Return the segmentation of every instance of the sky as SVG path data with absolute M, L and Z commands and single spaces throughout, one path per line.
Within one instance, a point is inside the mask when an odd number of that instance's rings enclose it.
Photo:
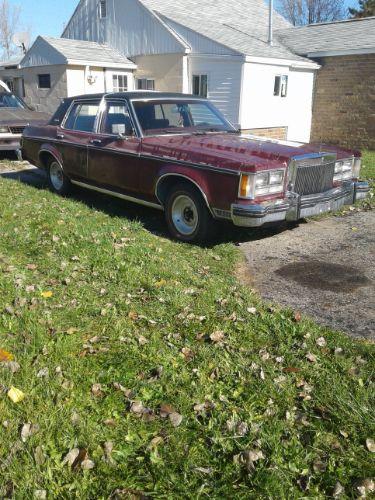
M 21 18 L 22 30 L 30 28 L 33 40 L 37 35 L 41 35 L 57 37 L 61 36 L 64 26 L 69 20 L 77 5 L 79 0 L 9 0 L 9 4 L 21 6 L 22 15 Z M 343 0 L 348 7 L 357 5 L 357 0 Z

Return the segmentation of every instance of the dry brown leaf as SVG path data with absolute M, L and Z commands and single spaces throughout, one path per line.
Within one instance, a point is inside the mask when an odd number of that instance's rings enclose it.
M 182 423 L 183 417 L 182 415 L 176 412 L 175 412 L 168 414 L 168 417 L 173 427 L 178 427 Z
M 214 331 L 210 336 L 211 341 L 215 343 L 220 343 L 224 341 L 225 335 L 223 331 Z
M 103 395 L 102 386 L 100 383 L 96 383 L 92 385 L 91 389 L 91 393 L 96 397 L 102 397 Z
M 317 358 L 314 354 L 310 353 L 309 353 L 305 355 L 306 359 L 312 363 L 316 363 L 317 362 Z
M 367 439 L 366 440 L 366 446 L 368 450 L 372 453 L 375 453 L 375 441 L 373 439 L 369 438 Z

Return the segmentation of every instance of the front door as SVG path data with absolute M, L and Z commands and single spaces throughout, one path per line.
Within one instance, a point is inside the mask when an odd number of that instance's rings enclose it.
M 138 197 L 139 187 L 139 155 L 141 142 L 135 131 L 126 101 L 118 99 L 106 101 L 106 107 L 103 111 L 97 132 L 91 135 L 88 148 L 88 174 L 90 182 L 108 189 L 126 194 L 130 196 Z
M 65 121 L 61 127 L 57 128 L 56 134 L 57 146 L 62 157 L 64 170 L 69 177 L 77 180 L 82 179 L 86 180 L 88 176 L 87 155 L 87 150 L 96 122 L 99 112 L 100 100 L 76 100 L 73 104 Z

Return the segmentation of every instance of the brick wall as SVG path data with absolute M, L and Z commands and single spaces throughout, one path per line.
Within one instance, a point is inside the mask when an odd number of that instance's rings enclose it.
M 375 54 L 362 55 L 340 56 L 323 58 L 316 61 L 323 66 L 317 73 L 313 110 L 313 119 L 311 140 L 337 144 L 353 148 L 367 148 L 375 150 Z
M 255 135 L 262 137 L 267 137 L 273 139 L 285 140 L 287 139 L 288 127 L 271 127 L 269 128 L 259 128 L 242 130 L 241 129 L 242 133 L 247 133 Z

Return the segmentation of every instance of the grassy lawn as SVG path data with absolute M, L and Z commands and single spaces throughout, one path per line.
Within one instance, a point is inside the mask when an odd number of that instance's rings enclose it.
M 347 497 L 357 496 L 375 474 L 371 440 L 374 436 L 374 346 L 316 326 L 294 312 L 266 307 L 252 291 L 237 282 L 233 272 L 240 256 L 233 244 L 221 244 L 209 249 L 179 244 L 148 232 L 140 222 L 128 220 L 124 203 L 123 216 L 115 216 L 73 199 L 61 199 L 49 192 L 29 187 L 15 181 L 0 179 L 0 497 L 88 499 L 127 498 L 325 498 L 342 487 Z M 375 154 L 365 155 L 365 176 L 375 177 Z M 12 386 L 22 391 L 24 400 L 14 403 L 7 393 Z

